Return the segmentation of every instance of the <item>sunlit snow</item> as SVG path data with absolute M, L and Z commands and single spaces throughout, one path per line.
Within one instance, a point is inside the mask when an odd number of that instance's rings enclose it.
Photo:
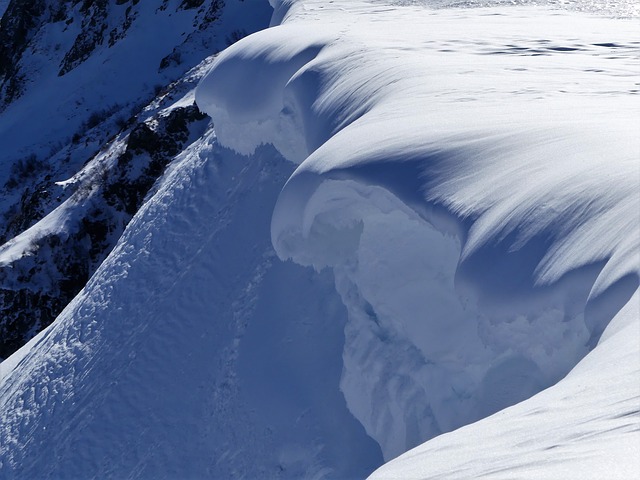
M 639 471 L 640 323 L 638 284 L 640 261 L 640 168 L 637 20 L 632 2 L 479 2 L 273 0 L 272 28 L 243 39 L 219 55 L 193 95 L 174 99 L 174 107 L 194 100 L 214 120 L 205 134 L 177 157 L 110 256 L 54 324 L 0 365 L 0 469 L 23 478 L 364 478 L 376 469 L 372 478 L 632 478 Z M 25 254 L 20 237 L 0 254 Z
M 432 10 L 414 5 L 391 9 L 382 2 L 276 2 L 276 16 L 283 25 L 255 35 L 224 52 L 199 87 L 196 100 L 217 122 L 220 142 L 246 154 L 262 143 L 272 143 L 286 158 L 301 164 L 280 194 L 272 219 L 272 240 L 280 258 L 334 271 L 337 289 L 349 312 L 341 387 L 350 409 L 381 446 L 387 461 L 427 438 L 452 430 L 514 404 L 559 381 L 595 345 L 615 313 L 627 303 L 638 286 L 640 157 L 635 20 L 609 19 L 535 7 Z M 614 440 L 629 446 L 639 443 L 631 423 Z M 623 455 L 614 472 L 638 462 Z M 260 74 L 264 79 L 256 89 L 250 82 Z M 627 365 L 631 384 L 637 365 Z M 403 477 L 390 466 L 382 473 Z M 439 473 L 454 467 L 447 462 Z

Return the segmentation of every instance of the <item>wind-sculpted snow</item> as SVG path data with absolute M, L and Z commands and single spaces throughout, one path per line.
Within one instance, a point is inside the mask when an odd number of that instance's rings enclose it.
M 634 22 L 538 8 L 426 9 L 423 2 L 274 0 L 273 28 L 243 40 L 219 56 L 194 96 L 215 122 L 175 155 L 112 251 L 79 294 L 49 327 L 0 365 L 0 478 L 361 478 L 397 455 L 373 475 L 378 478 L 633 478 L 638 470 L 638 417 L 640 410 L 638 281 L 639 249 L 637 44 Z M 163 95 L 154 108 L 170 111 L 191 106 L 194 92 L 184 90 L 182 99 Z M 17 239 L 4 254 L 29 260 L 28 235 Z M 46 218 L 52 228 L 64 227 L 64 207 Z
M 556 446 L 572 452 L 559 467 L 541 432 L 532 434 L 527 448 L 539 464 L 534 467 L 512 461 L 509 467 L 548 476 L 576 467 L 588 452 L 591 466 L 614 450 L 625 452 L 638 444 L 637 352 L 639 315 L 632 312 L 609 323 L 637 291 L 640 248 L 639 132 L 636 25 L 633 20 L 610 19 L 537 8 L 430 10 L 415 6 L 393 6 L 379 2 L 290 1 L 274 3 L 274 27 L 241 41 L 221 54 L 195 95 L 199 106 L 212 116 L 222 143 L 246 155 L 263 143 L 272 144 L 288 159 L 300 165 L 279 194 L 271 224 L 272 243 L 280 257 L 320 269 L 332 267 L 337 291 L 348 310 L 341 387 L 350 409 L 380 446 L 387 460 L 430 438 L 478 420 L 556 384 L 550 391 L 475 426 L 468 442 L 463 429 L 434 444 L 464 445 L 465 457 L 453 452 L 433 472 L 487 473 L 501 466 L 495 452 L 483 452 L 482 428 L 522 436 L 522 424 L 534 430 L 561 420 Z M 428 453 L 414 461 L 408 456 L 403 470 L 383 469 L 380 477 L 430 476 Z M 617 455 L 612 475 L 623 476 L 638 466 L 635 456 Z M 619 376 L 609 404 L 606 397 L 598 364 Z M 600 428 L 622 411 L 627 419 L 605 435 Z M 497 440 L 498 458 L 508 454 L 509 440 Z M 524 421 L 529 405 L 538 405 L 544 412 Z M 561 409 L 582 408 L 581 414 L 562 416 Z M 455 470 L 455 462 L 470 462 L 471 468 Z M 587 434 L 579 426 L 583 421 L 594 427 Z M 560 396 L 563 407 L 549 407 Z M 557 384 L 577 364 L 575 372 Z
M 270 148 L 263 148 L 248 162 L 217 144 L 212 128 L 174 160 L 154 195 L 131 221 L 121 240 L 84 289 L 51 326 L 0 365 L 0 477 L 5 478 L 292 478 L 363 478 L 382 462 L 380 450 L 349 412 L 338 389 L 345 312 L 333 288 L 331 277 L 277 261 L 269 240 L 269 212 L 280 189 L 293 168 Z

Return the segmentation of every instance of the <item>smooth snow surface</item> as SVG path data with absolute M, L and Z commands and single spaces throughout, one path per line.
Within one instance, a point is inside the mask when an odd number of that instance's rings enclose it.
M 638 469 L 640 393 L 638 291 L 640 224 L 637 22 L 542 6 L 473 8 L 429 9 L 424 2 L 273 0 L 273 27 L 240 41 L 220 55 L 194 95 L 198 105 L 213 117 L 213 127 L 178 156 L 105 262 L 82 291 L 49 328 L 0 365 L 0 478 L 363 478 L 388 461 L 373 478 L 633 478 Z
M 300 165 L 280 193 L 271 224 L 272 241 L 280 258 L 321 269 L 332 267 L 338 292 L 348 310 L 341 387 L 350 410 L 379 444 L 387 461 L 429 438 L 465 425 L 519 402 L 562 379 L 593 348 L 592 354 L 567 378 L 536 400 L 563 397 L 567 409 L 580 409 L 581 415 L 567 416 L 552 410 L 527 424 L 516 414 L 505 417 L 535 430 L 560 419 L 558 445 L 570 444 L 571 455 L 559 463 L 541 431 L 532 434 L 528 448 L 536 463 L 504 462 L 504 467 L 548 477 L 577 468 L 594 475 L 586 458 L 598 462 L 611 451 L 609 439 L 625 453 L 638 448 L 638 314 L 632 313 L 614 323 L 627 333 L 613 335 L 609 322 L 637 291 L 640 247 L 640 167 L 637 22 L 538 7 L 431 10 L 421 5 L 392 5 L 381 1 L 333 2 L 302 0 L 275 2 L 274 27 L 245 39 L 222 53 L 197 90 L 196 101 L 215 120 L 220 142 L 246 155 L 263 143 L 274 145 L 286 158 Z M 400 478 L 458 471 L 464 476 L 498 471 L 518 436 L 508 437 L 489 452 L 479 437 L 465 437 L 464 429 L 446 437 L 457 446 L 438 467 L 428 454 L 385 467 L 379 475 Z M 621 367 L 612 367 L 621 386 L 607 401 L 599 369 L 585 366 L 614 363 L 612 351 L 622 354 Z M 619 455 L 609 471 L 622 478 L 638 466 L 637 455 Z M 477 425 L 496 425 L 494 431 L 520 432 L 500 415 Z M 583 420 L 603 441 L 603 453 L 591 454 L 598 441 L 581 433 Z M 595 416 L 615 424 L 616 434 L 603 434 Z M 512 411 L 526 412 L 534 399 Z M 626 421 L 612 421 L 623 413 Z

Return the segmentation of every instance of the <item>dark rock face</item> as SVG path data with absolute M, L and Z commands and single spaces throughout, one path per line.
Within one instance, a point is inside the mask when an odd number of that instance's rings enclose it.
M 39 33 L 49 24 L 62 23 L 61 35 L 68 39 L 61 44 L 67 45 L 52 61 L 59 62 L 58 71 L 59 77 L 65 75 L 87 60 L 101 46 L 111 47 L 125 37 L 130 27 L 138 17 L 139 0 L 12 0 L 9 4 L 0 24 L 0 112 L 13 101 L 23 95 L 29 83 L 29 78 L 33 73 L 23 62 L 30 50 L 37 51 L 39 46 L 35 41 Z M 220 18 L 224 4 L 224 0 L 174 0 L 171 7 L 178 10 L 197 10 L 194 22 L 194 30 L 204 30 Z M 178 47 L 163 60 L 162 68 L 181 63 L 180 52 L 182 48 Z M 160 5 L 159 10 L 166 10 L 171 4 L 166 0 Z M 80 24 L 80 32 L 74 37 L 76 30 L 69 27 Z
M 46 215 L 45 206 L 48 202 L 51 196 L 50 181 L 50 176 L 43 181 L 35 183 L 31 186 L 25 188 L 20 198 L 19 207 L 8 216 L 5 228 L 3 234 L 0 234 L 0 243 L 4 244 L 7 239 L 15 236 L 24 231 Z
M 80 4 L 80 13 L 82 17 L 82 29 L 69 51 L 64 55 L 59 74 L 66 73 L 88 58 L 95 47 L 102 43 L 106 25 L 108 0 L 11 0 L 0 23 L 0 111 L 25 92 L 28 74 L 23 61 L 31 50 L 37 50 L 37 36 L 47 24 L 63 22 L 68 26 L 74 22 L 74 7 Z
M 4 104 L 5 105 L 22 94 L 24 79 L 24 74 L 20 72 L 19 65 L 30 41 L 37 33 L 40 28 L 48 19 L 49 12 L 45 0 L 19 1 L 13 0 L 8 6 L 0 22 L 0 112 Z
M 183 0 L 179 8 L 184 10 L 199 9 L 193 26 L 194 30 L 183 44 L 176 46 L 173 51 L 161 60 L 159 67 L 161 71 L 175 65 L 179 65 L 182 61 L 184 47 L 199 33 L 206 31 L 210 26 L 221 18 L 222 12 L 225 5 L 224 0 L 209 0 L 207 4 L 204 0 Z M 198 41 L 203 41 L 202 36 Z
M 8 265 L 0 266 L 0 358 L 6 358 L 40 331 L 50 324 L 83 287 L 112 249 L 128 223 L 144 202 L 146 196 L 172 159 L 188 145 L 190 139 L 197 137 L 206 124 L 206 116 L 194 105 L 174 109 L 165 116 L 160 116 L 133 125 L 126 139 L 126 146 L 109 169 L 78 187 L 74 195 L 76 199 L 73 215 L 62 230 L 39 236 L 29 248 L 28 253 Z M 17 229 L 30 223 L 31 218 L 42 213 L 34 210 L 40 207 L 39 196 L 48 195 L 46 186 L 42 185 L 39 193 L 26 191 L 23 196 L 23 208 L 13 220 Z
M 0 268 L 0 280 L 3 286 L 0 290 L 0 358 L 6 358 L 53 321 L 73 297 L 72 292 L 79 292 L 89 278 L 89 272 L 86 249 L 82 243 L 75 241 L 82 235 L 76 235 L 64 240 L 55 234 L 37 241 L 32 247 L 41 254 L 35 257 L 28 257 L 23 261 L 12 263 L 11 268 L 16 268 L 18 273 L 11 271 L 12 281 L 8 282 L 7 267 Z M 57 282 L 45 282 L 45 278 L 51 279 L 60 278 Z
M 114 246 L 129 221 L 142 205 L 166 167 L 204 128 L 206 121 L 195 105 L 159 113 L 193 88 L 201 73 L 196 67 L 205 57 L 246 35 L 237 17 L 230 17 L 234 30 L 225 36 L 217 35 L 225 4 L 222 0 L 11 0 L 0 22 L 0 114 L 12 114 L 6 110 L 28 105 L 32 94 L 41 87 L 56 96 L 56 85 L 79 85 L 77 97 L 65 90 L 63 98 L 68 109 L 53 118 L 74 118 L 69 128 L 43 134 L 37 139 L 19 139 L 10 154 L 0 146 L 0 162 L 9 164 L 0 181 L 0 251 L 5 252 L 17 245 L 23 250 L 2 256 L 0 268 L 0 362 L 53 321 L 85 284 Z M 81 80 L 87 71 L 89 79 L 95 72 L 89 59 L 102 55 L 119 59 L 121 42 L 134 28 L 152 32 L 159 15 L 165 19 L 177 14 L 182 18 L 192 18 L 192 24 L 182 25 L 165 52 L 154 50 L 159 66 L 121 95 L 108 97 Z M 54 231 L 38 229 L 38 223 L 53 213 L 56 208 L 66 209 L 64 221 L 54 220 Z M 137 46 L 138 37 L 132 35 L 129 39 Z M 128 71 L 116 72 L 126 77 Z M 22 235 L 20 243 L 12 241 Z
M 80 8 L 80 12 L 82 15 L 82 29 L 76 38 L 71 48 L 64 57 L 60 66 L 59 76 L 64 75 L 83 62 L 88 59 L 97 46 L 103 44 L 108 18 L 108 0 L 84 0 Z
M 181 4 L 180 3 L 180 8 L 185 9 L 191 9 L 200 7 L 204 2 L 204 0 L 183 0 Z
M 205 15 L 205 21 L 210 23 L 216 21 L 220 18 L 222 10 L 225 4 L 223 0 L 212 0 L 210 5 Z M 202 30 L 204 25 L 201 25 L 200 29 Z
M 183 149 L 188 139 L 190 123 L 203 120 L 207 117 L 199 111 L 196 106 L 192 106 L 175 109 L 166 117 L 161 119 L 157 128 L 153 130 L 145 123 L 137 124 L 130 133 L 125 152 L 119 156 L 117 162 L 118 168 L 113 177 L 108 180 L 104 188 L 104 198 L 108 205 L 131 216 L 139 209 L 146 195 L 158 177 L 162 175 L 169 161 Z M 131 173 L 138 170 L 138 174 Z
M 126 36 L 128 30 L 137 16 L 137 12 L 131 8 L 138 3 L 138 0 L 115 0 L 114 5 L 118 6 L 130 3 L 123 11 L 119 9 L 110 9 L 110 0 L 83 0 L 79 10 L 82 21 L 81 31 L 76 38 L 72 46 L 62 59 L 58 76 L 64 75 L 88 59 L 98 46 L 106 44 L 110 47 Z M 109 30 L 109 23 L 112 18 L 118 18 L 114 27 Z M 67 22 L 74 21 L 70 17 Z M 74 5 L 79 2 L 75 0 Z

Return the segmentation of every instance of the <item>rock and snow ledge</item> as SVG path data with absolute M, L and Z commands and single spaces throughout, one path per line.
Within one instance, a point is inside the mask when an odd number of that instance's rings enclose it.
M 197 104 L 213 118 L 220 143 L 246 155 L 262 144 L 273 144 L 287 159 L 300 164 L 279 195 L 271 225 L 272 241 L 279 257 L 317 268 L 332 267 L 338 292 L 348 310 L 341 385 L 349 409 L 381 447 L 386 461 L 427 439 L 500 411 L 495 415 L 424 444 L 377 471 L 376 478 L 513 476 L 553 478 L 627 477 L 638 468 L 639 364 L 638 278 L 640 261 L 638 105 L 633 21 L 530 8 L 433 10 L 363 1 L 274 0 L 274 27 L 245 39 L 222 53 L 196 92 Z M 542 393 L 507 410 L 502 410 L 550 386 Z

